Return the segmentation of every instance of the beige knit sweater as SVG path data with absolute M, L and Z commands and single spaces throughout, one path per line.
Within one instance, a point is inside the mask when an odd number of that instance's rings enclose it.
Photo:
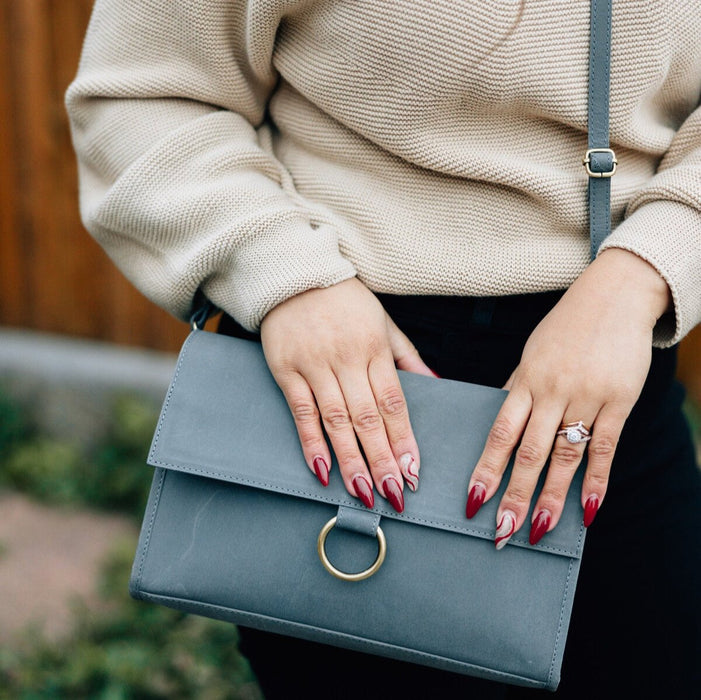
M 273 306 L 306 289 L 331 285 L 356 275 L 372 290 L 395 294 L 500 295 L 566 288 L 588 264 L 587 178 L 581 162 L 586 146 L 589 0 L 97 0 L 77 77 L 66 97 L 80 168 L 82 214 L 87 227 L 125 273 L 148 297 L 178 316 L 189 316 L 197 290 L 252 330 Z M 665 346 L 677 341 L 701 319 L 701 6 L 698 0 L 613 0 L 611 140 L 621 166 L 612 181 L 613 233 L 603 246 L 631 249 L 656 267 L 672 288 L 676 314 L 656 328 L 655 345 Z

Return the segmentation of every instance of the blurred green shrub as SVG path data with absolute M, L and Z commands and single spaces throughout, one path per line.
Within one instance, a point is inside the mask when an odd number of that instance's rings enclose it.
M 3 480 L 5 484 L 22 491 L 30 493 L 38 499 L 55 503 L 69 503 L 82 502 L 81 494 L 83 474 L 86 470 L 82 456 L 74 445 L 46 438 L 37 437 L 30 441 L 17 445 L 3 461 Z
M 111 555 L 103 568 L 100 584 L 101 605 L 96 609 L 79 601 L 75 602 L 73 631 L 59 643 L 46 640 L 40 629 L 28 630 L 23 639 L 0 648 L 0 700 L 51 700 L 56 699 L 143 700 L 258 700 L 262 698 L 245 659 L 238 653 L 236 626 L 185 614 L 163 607 L 134 601 L 128 596 L 128 578 L 137 542 L 128 540 Z M 141 399 L 125 395 L 115 398 L 109 429 L 97 446 L 89 450 L 69 442 L 41 435 L 32 424 L 27 412 L 0 391 L 0 487 L 16 489 L 50 504 L 84 506 L 126 513 L 140 523 L 153 473 L 145 462 L 157 418 L 156 407 Z
M 15 446 L 26 440 L 30 433 L 30 429 L 26 417 L 25 413 L 19 405 L 8 397 L 4 392 L 0 391 L 0 460 L 3 460 L 13 450 Z
M 153 473 L 153 469 L 144 464 L 159 414 L 152 405 L 133 397 L 122 396 L 118 398 L 114 403 L 111 427 L 102 446 L 97 449 L 92 464 L 92 477 L 86 484 L 85 494 L 86 502 L 97 507 L 115 509 L 141 517 L 143 513 Z
M 261 696 L 245 660 L 238 654 L 236 628 L 231 624 L 183 614 L 163 607 L 131 601 L 127 593 L 127 582 L 136 541 L 125 541 L 117 548 L 105 563 L 100 584 L 102 610 L 97 614 L 81 603 L 75 605 L 75 626 L 71 636 L 59 644 L 47 642 L 38 630 L 30 631 L 17 647 L 0 649 L 0 696 L 2 700 L 71 699 L 124 700 L 138 699 L 259 700 Z
M 684 411 L 697 442 L 701 441 L 701 406 L 694 403 L 689 399 L 687 399 L 684 404 Z
M 130 396 L 120 396 L 115 399 L 108 431 L 98 446 L 87 452 L 76 444 L 39 435 L 24 416 L 20 408 L 0 394 L 0 485 L 25 492 L 42 501 L 54 504 L 74 504 L 119 511 L 141 517 L 153 471 L 144 463 L 157 418 L 157 410 L 144 400 Z

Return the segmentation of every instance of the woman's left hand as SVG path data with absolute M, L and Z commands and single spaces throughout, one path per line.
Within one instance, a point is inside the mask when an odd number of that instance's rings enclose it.
M 614 452 L 624 423 L 640 394 L 650 366 L 653 326 L 670 305 L 671 294 L 665 281 L 653 267 L 633 253 L 620 249 L 608 249 L 592 262 L 532 333 L 524 348 L 521 361 L 504 388 L 510 391 L 491 429 L 484 450 L 474 470 L 468 489 L 467 517 L 472 517 L 482 504 L 496 493 L 512 452 L 518 447 L 509 484 L 498 507 L 495 544 L 499 550 L 524 523 L 541 470 L 550 458 L 546 479 L 533 511 L 530 538 L 532 544 L 557 525 L 574 474 L 588 446 L 588 461 L 581 494 L 585 525 L 590 524 L 605 496 Z M 580 421 L 591 430 L 591 440 L 571 444 L 564 435 L 555 436 L 561 425 Z

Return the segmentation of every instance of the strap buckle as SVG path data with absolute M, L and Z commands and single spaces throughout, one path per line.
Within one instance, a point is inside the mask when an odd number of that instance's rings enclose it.
M 618 163 L 615 152 L 609 148 L 593 148 L 587 150 L 584 158 L 582 162 L 589 177 L 604 178 L 610 178 L 615 174 Z M 609 167 L 608 163 L 602 161 L 602 159 L 591 159 L 592 154 L 605 154 L 610 156 L 610 170 L 591 170 L 591 164 L 593 163 L 598 167 Z
M 206 322 L 215 308 L 211 302 L 207 301 L 192 314 L 190 321 L 191 329 L 192 331 L 203 329 Z

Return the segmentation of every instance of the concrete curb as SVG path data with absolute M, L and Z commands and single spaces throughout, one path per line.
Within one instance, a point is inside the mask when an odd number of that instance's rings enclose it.
M 158 407 L 162 401 L 170 381 L 177 359 L 176 355 L 146 350 L 120 347 L 106 343 L 6 328 L 0 328 L 0 382 L 1 390 L 27 406 L 34 421 L 50 435 L 91 443 L 102 433 L 109 419 L 115 394 L 136 394 Z
M 177 355 L 146 350 L 120 347 L 111 344 L 81 339 L 76 339 L 27 331 L 2 328 L 0 332 L 0 376 L 26 376 L 52 383 L 120 390 L 131 390 L 161 398 L 170 382 Z

